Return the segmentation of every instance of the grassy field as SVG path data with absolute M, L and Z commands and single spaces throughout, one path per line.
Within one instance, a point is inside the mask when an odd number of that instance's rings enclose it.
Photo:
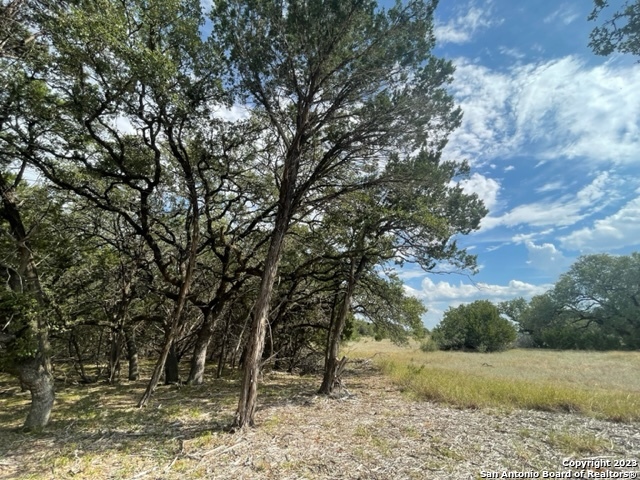
M 534 350 L 517 349 L 498 353 L 440 352 L 422 352 L 415 343 L 405 347 L 394 345 L 387 341 L 363 340 L 346 346 L 344 353 L 351 357 L 370 358 L 397 383 L 420 399 L 438 401 L 465 408 L 500 407 L 574 412 L 605 419 L 624 422 L 640 420 L 640 352 L 597 352 Z
M 640 420 L 639 353 L 589 353 L 515 350 L 498 354 L 475 354 L 444 352 L 422 353 L 416 344 L 404 349 L 387 342 L 364 341 L 345 346 L 342 352 L 351 358 L 372 358 L 390 377 L 383 376 L 367 361 L 348 362 L 344 380 L 349 392 L 331 400 L 316 393 L 322 377 L 266 372 L 261 380 L 256 430 L 229 431 L 239 392 L 238 371 L 222 379 L 213 378 L 214 371 L 207 370 L 205 386 L 160 385 L 149 406 L 141 410 L 134 406 L 145 388 L 145 380 L 110 385 L 100 382 L 89 385 L 58 381 L 56 403 L 49 426 L 42 432 L 21 432 L 30 394 L 21 391 L 14 378 L 0 374 L 0 479 L 40 480 L 113 478 L 120 479 L 248 478 L 269 480 L 351 478 L 424 478 L 424 468 L 457 473 L 428 478 L 462 478 L 462 471 L 479 470 L 478 459 L 490 431 L 492 445 L 499 441 L 499 455 L 482 460 L 492 469 L 550 469 L 567 455 L 606 455 L 617 458 L 638 458 L 632 439 L 636 424 L 599 422 L 596 434 L 581 416 L 512 411 L 512 407 L 559 411 L 572 411 L 616 421 Z M 415 402 L 398 391 L 390 379 L 419 399 L 439 400 L 442 404 Z M 500 407 L 488 411 L 451 409 L 442 403 L 470 407 Z M 151 364 L 143 361 L 143 377 L 147 378 Z M 337 475 L 349 471 L 351 476 Z

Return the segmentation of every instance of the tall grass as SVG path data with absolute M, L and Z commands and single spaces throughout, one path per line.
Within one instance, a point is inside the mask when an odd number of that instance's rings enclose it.
M 363 341 L 347 347 L 348 356 L 371 357 L 391 379 L 419 399 L 435 401 L 466 408 L 497 407 L 573 412 L 610 420 L 627 422 L 640 420 L 640 380 L 637 373 L 640 369 L 640 355 L 636 352 L 578 352 L 527 350 L 518 350 L 489 354 L 453 352 L 421 352 L 416 344 L 403 348 L 384 342 Z

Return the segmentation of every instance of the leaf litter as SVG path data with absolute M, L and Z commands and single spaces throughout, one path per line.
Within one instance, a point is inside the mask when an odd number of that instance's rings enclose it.
M 90 411 L 102 411 L 89 420 L 69 415 L 52 423 L 44 433 L 26 434 L 17 430 L 20 418 L 0 414 L 0 480 L 17 478 L 44 479 L 74 478 L 161 479 L 205 478 L 210 479 L 472 479 L 481 478 L 481 472 L 521 472 L 566 471 L 561 462 L 589 458 L 640 460 L 640 425 L 615 423 L 572 414 L 523 410 L 459 409 L 436 403 L 413 400 L 379 372 L 368 360 L 353 360 L 346 369 L 343 388 L 330 397 L 315 394 L 321 378 L 270 372 L 264 374 L 260 388 L 260 405 L 256 415 L 257 429 L 228 430 L 234 413 L 237 381 L 211 381 L 200 387 L 160 387 L 151 406 L 137 411 L 128 402 L 142 388 L 142 384 L 123 385 L 113 396 L 105 384 L 102 396 L 96 396 Z

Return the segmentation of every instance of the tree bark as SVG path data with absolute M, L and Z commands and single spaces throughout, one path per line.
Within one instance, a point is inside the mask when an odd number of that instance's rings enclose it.
M 168 327 L 165 333 L 164 341 L 162 349 L 153 371 L 152 376 L 143 395 L 138 403 L 138 407 L 141 408 L 146 405 L 154 392 L 160 380 L 170 349 L 177 334 L 177 321 L 172 321 L 172 325 Z
M 26 386 L 31 394 L 31 403 L 29 412 L 23 427 L 27 429 L 39 429 L 47 426 L 55 398 L 55 392 L 50 358 L 49 331 L 49 326 L 44 317 L 48 303 L 38 275 L 36 260 L 28 240 L 27 231 L 23 222 L 15 195 L 15 185 L 11 186 L 0 172 L 0 195 L 2 199 L 2 206 L 0 214 L 9 224 L 11 234 L 16 243 L 16 247 L 20 264 L 18 271 L 21 277 L 25 279 L 24 290 L 32 294 L 38 305 L 35 325 L 28 328 L 37 340 L 37 347 L 35 355 L 25 360 L 17 367 L 18 375 L 22 386 Z
M 176 384 L 180 382 L 179 373 L 179 360 L 176 351 L 175 344 L 175 340 L 171 344 L 165 365 L 165 385 Z
M 121 336 L 119 331 L 113 331 L 112 333 L 110 353 L 109 356 L 109 383 L 112 384 L 119 380 L 120 375 L 121 351 Z
M 204 374 L 206 365 L 207 351 L 217 324 L 218 320 L 223 313 L 228 302 L 228 298 L 223 298 L 226 294 L 226 284 L 222 283 L 216 294 L 218 298 L 213 305 L 209 309 L 205 310 L 205 315 L 203 323 L 198 334 L 191 362 L 190 372 L 187 383 L 191 385 L 199 385 L 204 383 Z
M 187 383 L 191 385 L 200 385 L 204 383 L 204 373 L 206 365 L 206 360 L 208 347 L 213 335 L 213 321 L 211 321 L 211 315 L 208 313 L 205 317 L 204 323 L 199 330 L 191 361 L 190 371 L 188 376 Z
M 27 418 L 24 424 L 25 430 L 37 430 L 45 427 L 48 423 L 55 398 L 53 377 L 50 372 L 46 369 L 44 360 L 38 356 L 35 358 L 25 362 L 18 369 L 20 382 L 31 392 L 31 403 Z
M 135 332 L 134 328 L 130 327 L 125 327 L 124 331 L 127 351 L 127 356 L 129 369 L 128 378 L 130 381 L 134 381 L 138 380 L 139 376 L 139 372 L 138 355 L 137 345 L 135 337 Z
M 336 373 L 339 361 L 338 359 L 340 339 L 350 307 L 353 290 L 352 286 L 349 284 L 346 291 L 337 316 L 329 333 L 329 346 L 325 360 L 325 365 L 323 379 L 319 393 L 328 395 L 332 393 L 336 382 Z
M 253 310 L 253 315 L 250 333 L 246 347 L 246 353 L 240 398 L 233 426 L 240 428 L 247 426 L 255 426 L 254 416 L 257 403 L 257 385 L 264 344 L 270 304 L 274 284 L 281 255 L 282 246 L 289 222 L 290 201 L 279 209 L 266 260 L 258 294 Z
M 336 318 L 329 333 L 329 345 L 325 359 L 325 366 L 323 378 L 319 393 L 328 395 L 331 394 L 336 384 L 338 367 L 340 363 L 338 359 L 341 336 L 350 310 L 351 302 L 356 285 L 363 271 L 367 261 L 365 257 L 361 257 L 356 269 L 353 260 L 352 261 L 349 276 L 343 300 L 341 304 Z

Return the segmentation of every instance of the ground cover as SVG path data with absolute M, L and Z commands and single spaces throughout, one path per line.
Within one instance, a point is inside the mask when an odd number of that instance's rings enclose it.
M 615 421 L 640 421 L 640 352 L 599 352 L 517 349 L 494 353 L 454 352 L 450 351 L 422 352 L 417 343 L 404 346 L 395 345 L 388 341 L 377 342 L 367 339 L 348 345 L 347 354 L 355 357 L 372 358 L 390 378 L 417 398 L 442 402 L 461 407 L 499 407 L 574 412 Z
M 231 432 L 227 429 L 233 416 L 239 387 L 237 377 L 215 380 L 209 372 L 204 386 L 160 386 L 149 407 L 141 410 L 134 408 L 145 382 L 122 382 L 119 386 L 58 384 L 58 398 L 50 426 L 42 433 L 23 433 L 19 429 L 29 399 L 8 376 L 0 376 L 0 479 L 174 479 L 197 478 L 220 479 L 482 479 L 482 472 L 568 470 L 561 465 L 567 459 L 601 458 L 612 459 L 640 459 L 640 430 L 638 422 L 618 423 L 566 412 L 547 412 L 510 408 L 460 409 L 441 403 L 420 400 L 382 374 L 375 362 L 394 347 L 388 343 L 373 343 L 346 347 L 345 354 L 362 357 L 349 363 L 344 379 L 345 388 L 334 399 L 315 394 L 321 377 L 267 372 L 262 379 L 256 429 Z M 382 353 L 365 357 L 365 348 Z

